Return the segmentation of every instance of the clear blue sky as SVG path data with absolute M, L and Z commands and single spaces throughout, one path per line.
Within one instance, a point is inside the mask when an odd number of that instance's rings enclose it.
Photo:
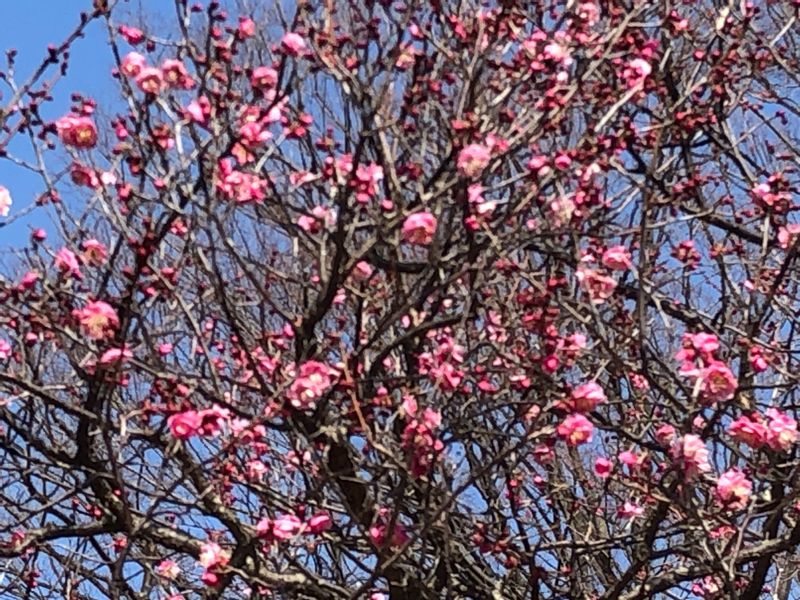
M 3 25 L 3 33 L 0 37 L 0 69 L 5 70 L 5 52 L 12 47 L 17 50 L 17 79 L 23 82 L 45 56 L 48 44 L 60 44 L 78 23 L 80 11 L 91 11 L 93 0 L 0 0 L 0 21 Z M 91 24 L 85 38 L 77 41 L 71 51 L 71 67 L 66 77 L 59 82 L 55 91 L 55 100 L 43 111 L 46 117 L 55 119 L 68 110 L 70 93 L 79 91 L 95 98 L 103 106 L 115 97 L 115 89 L 109 72 L 113 65 L 104 22 L 98 21 Z M 38 193 L 42 191 L 42 184 L 37 177 L 4 160 L 0 160 L 0 183 L 10 190 L 14 203 L 10 218 L 29 207 Z M 49 211 L 38 209 L 0 229 L 0 261 L 10 247 L 18 247 L 27 241 L 30 230 L 34 227 L 50 228 Z M 29 143 L 15 143 L 9 148 L 26 158 L 30 156 Z M 0 106 L 9 98 L 8 86 L 0 86 L 3 95 Z M 154 9 L 165 0 L 151 0 Z

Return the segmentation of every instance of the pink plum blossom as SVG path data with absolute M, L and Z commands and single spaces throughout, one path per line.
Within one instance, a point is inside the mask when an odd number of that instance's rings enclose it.
M 481 174 L 488 165 L 491 158 L 491 154 L 490 149 L 483 145 L 479 144 L 470 144 L 462 149 L 458 155 L 457 166 L 462 175 L 472 178 Z
M 402 228 L 403 239 L 411 244 L 422 245 L 430 245 L 433 241 L 437 226 L 437 219 L 433 214 L 427 211 L 422 211 L 410 215 L 405 219 Z
M 591 441 L 594 427 L 592 423 L 582 414 L 571 414 L 566 417 L 562 423 L 558 425 L 557 430 L 558 435 L 566 440 L 569 445 L 576 446 Z
M 579 386 L 572 391 L 570 402 L 571 407 L 574 411 L 583 413 L 592 411 L 600 404 L 606 402 L 606 396 L 601 386 L 595 382 L 590 382 Z
M 0 185 L 0 217 L 4 217 L 8 216 L 10 209 L 12 205 L 12 199 L 9 190 L 5 187 Z
M 752 483 L 739 469 L 730 469 L 721 474 L 717 482 L 715 489 L 715 498 L 717 502 L 725 508 L 733 510 L 739 510 L 746 506 L 752 491 Z
M 281 38 L 281 47 L 286 53 L 293 56 L 297 56 L 303 53 L 306 49 L 306 43 L 302 36 L 294 32 L 288 32 Z
M 95 124 L 89 117 L 69 114 L 58 119 L 55 124 L 59 137 L 65 145 L 83 149 L 95 147 L 97 141 L 97 130 Z
M 710 472 L 712 468 L 709 459 L 709 451 L 702 439 L 698 436 L 694 434 L 687 434 L 677 439 L 672 448 L 672 456 L 682 469 L 687 480 L 693 480 L 699 475 Z
M 120 322 L 117 313 L 108 303 L 101 301 L 93 301 L 86 304 L 85 308 L 73 310 L 73 315 L 77 318 L 80 323 L 82 331 L 91 339 L 98 340 L 106 337 L 119 327 Z

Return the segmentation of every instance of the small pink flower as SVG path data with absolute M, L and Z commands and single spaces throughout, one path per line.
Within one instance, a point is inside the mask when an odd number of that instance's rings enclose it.
M 575 411 L 583 413 L 592 411 L 600 404 L 606 402 L 607 398 L 601 386 L 595 382 L 589 382 L 574 389 L 571 395 L 571 408 Z
M 12 348 L 10 344 L 4 339 L 0 338 L 0 360 L 7 360 L 11 356 L 12 352 Z
M 184 110 L 185 116 L 191 120 L 203 126 L 207 125 L 209 119 L 211 114 L 211 106 L 210 102 L 206 96 L 201 96 L 201 97 L 189 103 Z
M 144 67 L 139 73 L 135 79 L 137 85 L 141 91 L 150 94 L 159 94 L 163 89 L 165 84 L 163 74 L 159 68 L 153 67 Z
M 121 62 L 121 72 L 128 77 L 137 77 L 142 70 L 147 66 L 147 60 L 143 55 L 137 52 L 130 52 L 125 56 Z
M 98 340 L 108 336 L 120 325 L 119 318 L 116 311 L 108 304 L 102 301 L 89 302 L 83 309 L 73 311 L 73 314 L 78 320 L 84 333 L 91 339 Z
M 56 254 L 54 264 L 61 272 L 70 274 L 77 279 L 82 279 L 83 276 L 80 270 L 80 264 L 76 254 L 67 248 L 63 248 Z
M 576 273 L 576 278 L 582 289 L 588 293 L 592 304 L 602 304 L 612 296 L 617 286 L 617 282 L 613 278 L 600 273 L 581 264 Z
M 719 504 L 726 508 L 733 510 L 740 510 L 746 506 L 750 497 L 752 490 L 752 483 L 739 469 L 730 469 L 721 474 L 715 489 L 715 498 Z
M 288 32 L 281 38 L 281 48 L 288 54 L 294 56 L 298 56 L 306 50 L 306 44 L 304 39 L 298 34 L 294 32 Z
M 175 561 L 169 560 L 162 560 L 156 567 L 156 573 L 161 577 L 168 580 L 175 579 L 181 574 L 181 569 Z
M 330 529 L 333 523 L 330 515 L 326 512 L 320 512 L 312 516 L 307 523 L 307 530 L 311 533 L 317 535 L 322 533 Z
M 354 278 L 358 281 L 368 281 L 371 277 L 373 273 L 373 269 L 371 265 L 365 261 L 359 261 L 354 267 L 352 273 Z
M 479 144 L 470 144 L 462 149 L 458 155 L 457 164 L 458 169 L 464 176 L 472 178 L 480 175 L 490 162 L 491 156 L 491 152 L 486 146 Z
M 83 242 L 81 246 L 83 253 L 83 258 L 86 263 L 91 265 L 100 266 L 104 264 L 107 258 L 108 254 L 106 246 L 96 239 L 90 239 Z
M 738 386 L 738 382 L 735 376 L 727 366 L 720 362 L 713 362 L 699 373 L 702 383 L 701 396 L 704 403 L 710 403 L 729 400 L 733 397 Z
M 749 446 L 755 449 L 759 448 L 767 444 L 768 436 L 768 432 L 766 426 L 762 423 L 757 415 L 755 419 L 751 419 L 748 415 L 742 415 L 732 422 L 727 429 L 732 438 Z
M 767 443 L 772 450 L 789 451 L 798 440 L 800 434 L 798 434 L 797 421 L 786 414 L 774 408 L 770 408 L 765 412 L 768 419 L 767 428 Z
M 779 228 L 777 239 L 779 243 L 780 248 L 787 249 L 793 244 L 798 234 L 800 234 L 800 224 L 789 224 Z
M 437 219 L 433 214 L 427 211 L 422 211 L 409 215 L 405 220 L 402 227 L 403 239 L 407 242 L 418 245 L 430 245 L 433 241 L 437 226 Z
M 289 388 L 289 396 L 292 406 L 299 409 L 312 408 L 316 405 L 316 401 L 322 397 L 335 384 L 335 378 L 339 375 L 337 371 L 323 363 L 313 360 L 300 364 L 296 378 Z
M 10 193 L 6 187 L 0 185 L 0 217 L 4 217 L 8 216 L 10 209 L 12 205 L 12 199 Z
M 272 536 L 279 541 L 286 541 L 296 536 L 303 530 L 304 526 L 301 520 L 296 515 L 290 514 L 280 516 L 275 519 L 272 524 Z
M 596 475 L 601 478 L 606 478 L 610 476 L 612 469 L 612 464 L 607 458 L 600 457 L 595 460 L 594 470 Z
M 711 465 L 709 461 L 709 452 L 704 442 L 699 436 L 692 434 L 686 434 L 681 438 L 677 439 L 672 448 L 672 456 L 683 470 L 687 480 L 691 480 L 695 478 L 699 475 L 711 471 Z
M 133 358 L 133 354 L 128 348 L 112 348 L 105 351 L 102 355 L 98 363 L 103 366 L 108 366 L 118 364 Z
M 631 254 L 624 246 L 618 245 L 606 249 L 602 256 L 602 262 L 605 267 L 614 270 L 625 270 L 631 268 Z
M 190 90 L 195 86 L 195 82 L 182 61 L 175 59 L 166 59 L 161 65 L 161 71 L 165 84 L 172 88 L 178 88 L 186 90 Z
M 672 443 L 676 435 L 676 431 L 673 425 L 667 424 L 663 424 L 656 430 L 655 435 L 658 442 L 664 445 L 667 445 Z
M 593 430 L 593 425 L 586 417 L 581 414 L 571 414 L 565 418 L 563 422 L 557 426 L 557 431 L 558 435 L 566 440 L 568 444 L 574 446 L 591 441 Z
M 240 17 L 239 19 L 238 32 L 241 39 L 246 39 L 250 38 L 254 36 L 256 32 L 256 25 L 253 19 L 248 17 Z
M 254 69 L 250 79 L 250 83 L 253 88 L 262 89 L 270 89 L 275 87 L 278 82 L 278 72 L 273 68 L 266 66 L 259 66 Z
M 95 125 L 89 117 L 69 114 L 57 120 L 55 124 L 59 137 L 65 145 L 83 149 L 95 147 L 97 141 L 97 130 Z
M 225 551 L 216 542 L 207 542 L 201 546 L 198 561 L 203 568 L 208 569 L 212 569 L 224 567 L 229 562 L 230 558 L 229 554 Z
M 144 32 L 138 28 L 121 25 L 118 31 L 129 44 L 133 45 L 137 45 L 145 40 Z
M 623 505 L 617 509 L 617 513 L 619 517 L 624 518 L 629 518 L 633 519 L 644 514 L 644 508 L 639 505 L 629 501 L 625 501 Z

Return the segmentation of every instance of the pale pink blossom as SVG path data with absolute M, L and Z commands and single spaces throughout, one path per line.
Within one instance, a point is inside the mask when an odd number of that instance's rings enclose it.
M 169 560 L 162 560 L 156 567 L 156 573 L 161 577 L 165 579 L 176 579 L 181 573 L 181 569 L 175 561 Z
M 105 263 L 108 253 L 106 246 L 101 242 L 95 239 L 90 239 L 84 241 L 81 245 L 83 252 L 82 256 L 85 262 L 91 265 L 100 266 Z
M 140 90 L 149 94 L 157 94 L 161 92 L 165 85 L 163 74 L 159 68 L 153 67 L 144 67 L 138 74 L 135 79 L 135 81 Z
M 302 363 L 299 367 L 296 377 L 289 389 L 289 398 L 293 407 L 300 409 L 313 408 L 318 400 L 332 388 L 339 374 L 336 370 L 321 362 L 312 360 Z
M 633 519 L 644 514 L 644 508 L 637 504 L 630 501 L 625 501 L 622 506 L 618 507 L 617 512 L 618 516 L 622 518 L 629 518 Z
M 121 60 L 121 72 L 128 77 L 137 77 L 142 70 L 147 66 L 147 60 L 143 55 L 137 52 L 130 52 Z
M 457 166 L 460 172 L 467 177 L 475 177 L 481 174 L 488 165 L 491 158 L 491 152 L 486 146 L 479 144 L 470 144 L 462 149 L 458 155 Z
M 161 71 L 164 82 L 168 87 L 189 90 L 194 87 L 196 83 L 188 71 L 185 65 L 182 61 L 175 59 L 165 59 L 161 65 Z
M 302 36 L 294 32 L 288 32 L 281 38 L 281 48 L 288 54 L 294 56 L 298 56 L 306 50 L 306 43 Z
M 797 236 L 800 232 L 800 224 L 789 224 L 781 227 L 780 226 L 777 237 L 780 248 L 787 249 L 794 243 Z
M 229 562 L 230 558 L 229 553 L 223 550 L 220 545 L 214 542 L 208 542 L 201 545 L 198 561 L 203 568 L 208 569 L 212 569 L 224 567 Z
M 354 278 L 358 281 L 368 281 L 371 277 L 373 273 L 373 268 L 370 264 L 365 261 L 358 261 L 354 267 L 352 273 Z
M 54 263 L 57 269 L 64 273 L 68 273 L 78 279 L 82 279 L 83 276 L 80 269 L 80 264 L 78 259 L 74 252 L 65 247 L 60 250 L 55 257 Z
M 3 186 L 0 186 L 0 217 L 4 217 L 8 216 L 11 207 L 13 203 L 9 190 Z
M 66 145 L 85 149 L 94 147 L 97 142 L 97 130 L 95 124 L 89 117 L 76 115 L 71 113 L 58 119 L 55 124 L 59 136 L 62 141 Z
M 797 421 L 785 413 L 775 408 L 770 408 L 766 410 L 767 421 L 767 443 L 772 450 L 777 450 L 785 452 L 790 450 L 798 440 L 800 434 L 798 434 Z
M 588 293 L 592 304 L 602 304 L 612 296 L 617 286 L 616 280 L 584 265 L 580 265 L 576 272 L 576 278 L 582 289 Z
M 766 445 L 769 437 L 766 425 L 761 422 L 760 418 L 757 414 L 752 418 L 746 415 L 742 415 L 733 421 L 729 426 L 727 430 L 731 437 L 737 441 L 744 443 L 752 448 L 756 449 Z
M 710 403 L 729 400 L 733 397 L 738 386 L 738 382 L 735 376 L 729 368 L 723 363 L 715 361 L 700 371 L 701 389 L 701 400 L 705 403 Z
M 623 246 L 619 245 L 607 248 L 603 254 L 601 259 L 604 266 L 613 270 L 625 270 L 631 268 L 632 265 L 630 252 Z
M 675 441 L 672 450 L 672 457 L 682 469 L 687 480 L 692 480 L 701 474 L 710 472 L 712 468 L 709 459 L 709 452 L 705 444 L 701 438 L 694 434 L 686 434 Z
M 593 381 L 581 385 L 574 389 L 571 394 L 570 403 L 572 410 L 583 413 L 592 411 L 600 404 L 606 402 L 606 396 L 601 386 Z
M 752 491 L 752 483 L 739 469 L 730 469 L 721 474 L 717 482 L 715 489 L 715 498 L 717 502 L 725 508 L 733 510 L 739 510 L 746 506 Z
M 99 364 L 103 366 L 107 366 L 121 363 L 133 358 L 133 353 L 128 348 L 122 347 L 124 348 L 112 348 L 105 351 L 100 357 Z
M 264 89 L 274 88 L 278 82 L 278 72 L 273 68 L 266 66 L 259 66 L 254 69 L 250 79 L 250 83 L 253 88 Z
M 581 414 L 571 414 L 566 417 L 562 423 L 558 425 L 557 430 L 558 435 L 566 440 L 568 444 L 574 446 L 591 441 L 593 430 L 593 425 L 586 417 Z
M 433 214 L 427 211 L 422 211 L 409 215 L 405 220 L 402 227 L 403 239 L 410 243 L 418 245 L 430 245 L 433 241 L 437 226 L 437 219 Z
M 200 434 L 203 419 L 197 411 L 193 410 L 188 410 L 183 412 L 173 414 L 168 418 L 167 423 L 171 433 L 176 439 L 185 440 Z
M 326 512 L 320 512 L 313 515 L 307 522 L 307 529 L 310 534 L 318 535 L 330 529 L 333 523 L 330 514 Z
M 204 126 L 207 125 L 211 112 L 211 104 L 206 96 L 202 96 L 195 100 L 191 101 L 184 110 L 185 115 L 192 121 Z
M 82 331 L 91 339 L 98 340 L 108 336 L 114 332 L 119 326 L 120 322 L 116 310 L 107 303 L 102 301 L 93 301 L 86 304 L 85 308 L 73 310 L 73 315 L 77 318 L 81 326 Z
M 10 344 L 4 339 L 0 338 L 0 360 L 7 360 L 11 356 L 12 352 L 12 348 Z

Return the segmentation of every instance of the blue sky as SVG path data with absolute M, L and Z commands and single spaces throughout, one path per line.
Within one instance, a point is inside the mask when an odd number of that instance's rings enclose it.
M 18 51 L 16 68 L 18 81 L 24 81 L 45 56 L 48 44 L 61 44 L 78 23 L 80 11 L 91 10 L 92 0 L 36 0 L 14 1 L 0 1 L 0 23 L 4 23 L 0 46 L 0 70 L 5 70 L 5 52 L 12 47 Z M 43 112 L 49 118 L 56 118 L 68 110 L 70 93 L 79 91 L 95 98 L 103 106 L 113 98 L 115 88 L 109 74 L 113 65 L 104 22 L 98 21 L 90 25 L 85 38 L 77 41 L 71 52 L 71 67 L 66 77 L 59 82 L 55 90 L 55 99 Z M 10 216 L 13 221 L 7 226 L 0 228 L 0 261 L 10 248 L 18 247 L 27 241 L 30 230 L 34 227 L 50 228 L 50 216 L 47 210 L 37 209 L 20 218 L 13 218 L 32 204 L 37 194 L 42 191 L 42 185 L 37 176 L 17 167 L 6 160 L 0 160 L 0 183 L 10 190 L 14 203 Z M 20 139 L 21 143 L 12 143 L 8 150 L 25 158 L 30 156 L 29 142 Z M 4 106 L 10 95 L 8 87 L 0 84 L 1 95 L 0 106 Z M 153 0 L 154 6 L 163 0 Z

